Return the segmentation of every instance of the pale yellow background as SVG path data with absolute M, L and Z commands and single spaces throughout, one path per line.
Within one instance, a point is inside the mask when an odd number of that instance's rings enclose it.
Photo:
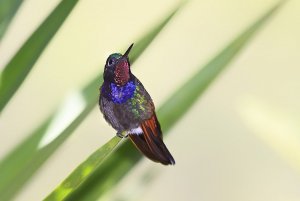
M 300 0 L 290 0 L 256 36 L 238 57 L 172 130 L 165 141 L 178 163 L 173 167 L 165 167 L 145 159 L 128 174 L 107 199 L 122 197 L 145 201 L 187 200 L 224 201 L 300 201 L 300 103 Z M 168 0 L 162 1 L 120 1 L 81 0 L 38 61 L 18 92 L 7 106 L 0 118 L 0 128 L 1 136 L 0 159 L 24 138 L 57 107 L 69 91 L 80 89 L 94 76 L 102 72 L 105 59 L 111 53 L 123 50 L 149 29 L 176 5 L 177 1 Z M 232 39 L 258 17 L 274 4 L 276 0 L 243 0 L 199 1 L 195 0 L 189 2 L 174 18 L 134 64 L 133 72 L 144 84 L 154 100 L 158 108 L 175 89 L 185 81 Z M 96 107 L 92 112 L 71 136 L 44 165 L 17 197 L 17 201 L 41 200 L 73 170 L 83 160 L 114 135 L 115 131 L 106 124 Z M 0 66 L 4 65 L 22 43 L 59 1 L 26 0 L 0 46 Z M 158 175 L 148 186 L 141 186 L 139 178 L 149 168 Z

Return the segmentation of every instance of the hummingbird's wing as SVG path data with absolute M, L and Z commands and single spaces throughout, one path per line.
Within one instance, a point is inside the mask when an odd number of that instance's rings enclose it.
M 163 142 L 162 138 L 162 134 L 161 130 L 160 125 L 155 114 L 153 114 L 151 118 L 142 122 L 140 126 L 143 132 L 144 133 L 138 134 L 129 134 L 130 139 L 141 152 L 150 159 L 156 162 L 159 162 L 165 165 L 169 165 L 170 164 L 174 165 L 175 161 L 171 154 Z

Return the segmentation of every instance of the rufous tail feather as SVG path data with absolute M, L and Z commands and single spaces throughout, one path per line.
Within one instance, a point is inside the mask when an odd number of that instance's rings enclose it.
M 144 133 L 136 134 L 130 134 L 128 135 L 131 140 L 138 149 L 146 156 L 150 159 L 156 162 L 159 162 L 165 165 L 174 165 L 175 161 L 171 154 L 164 143 L 162 138 L 162 134 L 160 126 L 155 114 L 151 117 L 151 118 L 143 122 L 140 126 L 143 132 Z

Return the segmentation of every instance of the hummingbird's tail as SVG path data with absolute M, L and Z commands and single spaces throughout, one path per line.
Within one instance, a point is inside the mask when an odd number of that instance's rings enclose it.
M 129 136 L 131 140 L 138 149 L 146 156 L 150 159 L 156 162 L 159 162 L 165 165 L 174 165 L 175 161 L 171 154 L 164 143 L 163 142 L 161 129 L 158 121 L 155 115 L 155 113 L 151 118 L 143 122 L 140 126 L 143 132 L 144 133 L 136 134 L 130 134 L 129 132 Z

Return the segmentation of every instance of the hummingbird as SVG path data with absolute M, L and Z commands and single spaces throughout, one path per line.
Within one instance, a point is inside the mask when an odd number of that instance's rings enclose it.
M 100 88 L 99 105 L 105 119 L 117 132 L 117 136 L 122 137 L 128 137 L 139 151 L 154 162 L 158 162 L 165 165 L 174 165 L 175 161 L 171 154 L 164 143 L 161 128 L 155 112 L 155 106 L 150 96 L 142 84 L 131 72 L 129 59 L 128 55 L 133 46 L 132 43 L 124 54 L 116 53 L 111 54 L 107 59 L 105 64 L 103 76 L 104 82 Z

